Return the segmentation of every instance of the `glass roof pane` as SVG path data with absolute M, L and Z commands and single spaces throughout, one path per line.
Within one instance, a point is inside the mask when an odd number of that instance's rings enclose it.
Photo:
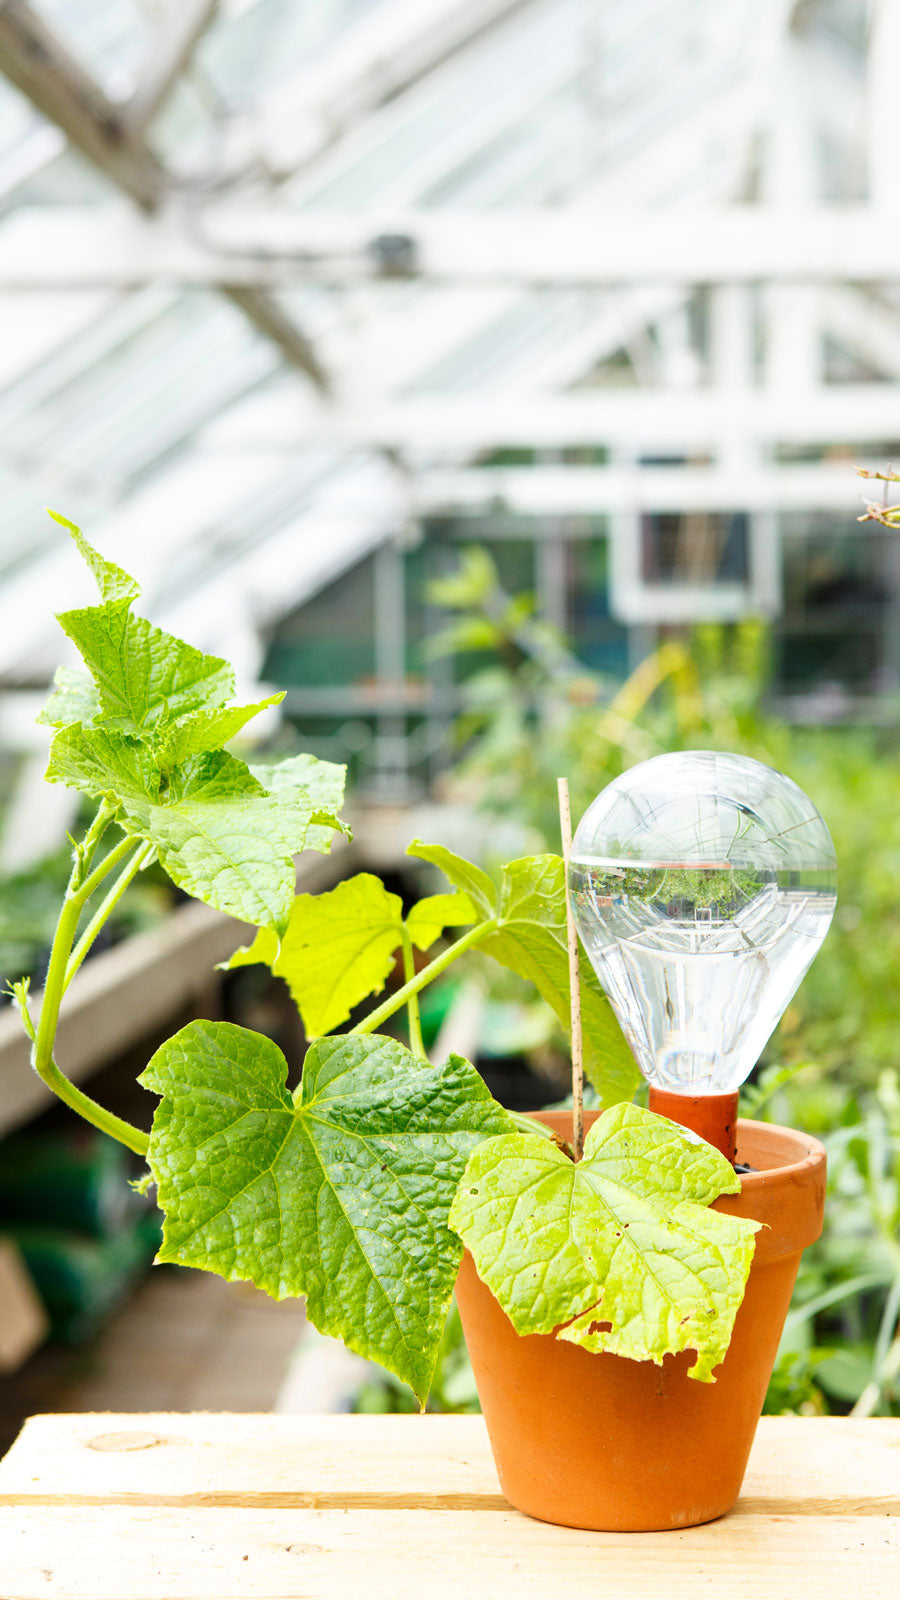
M 48 25 L 76 60 L 90 72 L 112 98 L 124 97 L 129 91 L 152 38 L 149 11 L 136 0 L 32 0 L 33 8 Z
M 315 3 L 298 4 L 296 0 L 253 0 L 253 4 L 223 5 L 221 17 L 211 25 L 196 55 L 199 66 L 220 96 L 234 109 L 254 104 L 261 91 L 274 86 L 300 69 L 313 69 L 317 59 L 347 27 L 377 8 L 381 0 L 319 0 Z
M 579 202 L 601 209 L 616 185 L 620 204 L 723 197 L 722 169 L 689 133 L 696 116 L 716 109 L 756 71 L 759 105 L 771 104 L 771 84 L 753 64 L 779 7 L 767 0 L 525 0 L 425 73 L 410 56 L 410 83 L 381 94 L 377 65 L 344 92 L 331 144 L 286 182 L 266 138 L 282 111 L 290 119 L 292 85 L 305 85 L 353 50 L 353 28 L 401 10 L 397 0 L 222 0 L 189 68 L 148 136 L 173 177 L 173 203 L 163 209 L 164 224 L 185 232 L 218 202 L 371 215 L 419 209 L 500 210 Z M 288 541 L 295 523 L 370 459 L 360 447 L 304 442 L 299 419 L 314 414 L 309 379 L 288 367 L 280 350 L 215 290 L 173 282 L 93 294 L 0 295 L 0 316 L 10 331 L 0 351 L 0 569 L 8 572 L 61 542 L 38 508 L 49 500 L 81 516 L 137 529 L 162 515 L 196 588 L 230 570 L 275 533 Z M 625 290 L 530 290 L 504 284 L 367 281 L 354 277 L 333 286 L 279 283 L 271 297 L 304 331 L 334 379 L 335 406 L 373 406 L 406 395 L 538 395 L 570 386 L 626 336 L 616 318 Z M 93 206 L 117 193 L 15 90 L 0 82 L 0 218 L 25 204 Z M 35 0 L 41 14 L 111 97 L 127 97 L 179 0 Z M 854 0 L 812 0 L 792 40 L 856 39 Z M 863 73 L 853 44 L 830 49 L 849 94 L 832 94 L 854 126 Z M 437 443 L 419 447 L 438 464 L 466 458 Z M 259 399 L 261 422 L 249 447 L 240 426 Z M 658 326 L 633 291 L 632 323 Z M 345 127 L 344 107 L 369 104 L 384 103 Z M 819 141 L 851 142 L 832 120 Z M 159 593 L 171 578 L 171 565 L 160 549 Z M 389 66 L 402 69 L 402 40 Z
M 236 310 L 217 298 L 200 291 L 183 294 L 149 291 L 143 301 L 147 318 L 136 318 L 121 341 L 91 368 L 76 374 L 31 410 L 10 419 L 5 430 L 9 446 L 30 456 L 49 456 L 61 466 L 118 486 L 154 464 L 236 396 L 244 393 L 280 364 L 279 354 L 270 343 L 255 333 Z

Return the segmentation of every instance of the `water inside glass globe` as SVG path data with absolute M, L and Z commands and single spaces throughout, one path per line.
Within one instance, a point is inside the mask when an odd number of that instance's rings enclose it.
M 748 1075 L 824 939 L 836 905 L 836 864 L 833 844 L 825 822 L 803 791 L 786 776 L 748 757 L 708 752 L 682 752 L 659 756 L 630 769 L 601 792 L 580 820 L 571 849 L 569 889 L 579 935 L 645 1077 L 654 1088 L 692 1095 L 716 1095 L 735 1092 Z

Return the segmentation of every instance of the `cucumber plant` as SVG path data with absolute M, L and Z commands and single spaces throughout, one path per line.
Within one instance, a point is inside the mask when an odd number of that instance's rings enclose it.
M 725 1351 L 752 1257 L 757 1224 L 709 1211 L 713 1199 L 740 1186 L 728 1161 L 675 1125 L 631 1104 L 638 1072 L 587 961 L 581 967 L 586 1069 L 604 1106 L 577 1165 L 530 1119 L 516 1118 L 494 1101 L 473 1065 L 457 1055 L 434 1065 L 423 1051 L 417 996 L 461 955 L 475 948 L 531 982 L 565 1025 L 569 1012 L 564 866 L 550 853 L 510 862 L 500 882 L 440 845 L 413 842 L 409 853 L 443 871 L 451 888 L 420 900 L 408 913 L 377 877 L 363 872 L 318 897 L 296 891 L 294 855 L 303 849 L 328 850 L 342 823 L 344 769 L 304 754 L 273 764 L 247 764 L 224 747 L 255 715 L 282 697 L 233 706 L 234 675 L 227 662 L 199 651 L 134 613 L 138 584 L 92 548 L 77 527 L 58 516 L 95 575 L 99 602 L 58 616 L 83 659 L 82 669 L 61 668 L 41 720 L 54 728 L 47 777 L 94 799 L 97 811 L 73 855 L 37 1018 L 32 1017 L 27 979 L 12 986 L 39 1076 L 67 1105 L 145 1159 L 166 1220 L 159 1258 L 254 1283 L 276 1298 L 305 1295 L 310 1321 L 405 1380 L 425 1405 L 464 1243 L 519 1333 L 548 1332 L 586 1347 L 659 1362 L 667 1351 L 695 1350 L 691 1375 L 706 1382 Z M 159 1097 L 150 1134 L 113 1115 L 68 1079 L 54 1055 L 64 994 L 105 922 L 136 875 L 155 858 L 185 892 L 259 929 L 227 964 L 266 963 L 291 989 L 310 1041 L 298 1089 L 288 1092 L 286 1060 L 271 1039 L 226 1022 L 194 1021 L 158 1048 L 139 1081 Z M 378 1030 L 403 1006 L 408 1009 L 410 1049 Z M 398 948 L 406 982 L 380 1000 Z M 337 1031 L 370 995 L 377 1003 L 349 1032 Z M 456 934 L 417 972 L 414 951 L 433 952 L 450 928 Z

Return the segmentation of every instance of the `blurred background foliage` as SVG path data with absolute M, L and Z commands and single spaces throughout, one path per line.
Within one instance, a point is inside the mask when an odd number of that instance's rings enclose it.
M 621 770 L 665 750 L 703 748 L 739 751 L 787 772 L 810 794 L 832 830 L 839 863 L 839 908 L 827 940 L 742 1095 L 742 1114 L 800 1127 L 823 1139 L 829 1156 L 829 1192 L 824 1236 L 806 1252 L 765 1410 L 900 1415 L 900 1083 L 896 1067 L 897 998 L 900 987 L 900 751 L 896 719 L 879 727 L 791 726 L 767 708 L 770 659 L 768 630 L 760 621 L 698 626 L 688 636 L 665 638 L 620 687 L 585 669 L 560 635 L 536 617 L 531 596 L 505 594 L 490 555 L 481 547 L 466 550 L 457 571 L 432 585 L 430 599 L 449 615 L 431 649 L 472 656 L 463 709 L 454 728 L 454 758 L 442 784 L 445 797 L 472 805 L 497 822 L 495 855 L 507 847 L 512 822 L 519 823 L 525 848 L 558 850 L 555 777 L 568 774 L 575 817 Z M 467 1381 L 458 1320 L 450 1323 L 433 1406 L 468 1410 L 474 1393 Z M 356 1397 L 362 1409 L 404 1408 L 398 1387 L 374 1375 Z
M 17 872 L 0 874 L 0 1006 L 10 1002 L 9 986 L 16 979 L 27 974 L 36 988 L 43 982 L 57 919 L 72 867 L 71 847 L 67 841 L 57 850 Z M 100 934 L 90 955 L 95 956 L 110 946 L 160 923 L 181 897 L 156 862 L 131 885 Z

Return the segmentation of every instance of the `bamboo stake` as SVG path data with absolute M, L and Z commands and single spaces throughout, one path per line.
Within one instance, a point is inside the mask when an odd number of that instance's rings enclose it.
M 583 1052 L 581 1006 L 577 933 L 568 888 L 568 882 L 572 840 L 571 813 L 567 778 L 561 776 L 558 780 L 558 795 L 564 869 L 570 992 L 573 1122 L 573 1148 L 575 1161 L 579 1161 L 583 1153 L 584 1132 L 583 1121 Z

